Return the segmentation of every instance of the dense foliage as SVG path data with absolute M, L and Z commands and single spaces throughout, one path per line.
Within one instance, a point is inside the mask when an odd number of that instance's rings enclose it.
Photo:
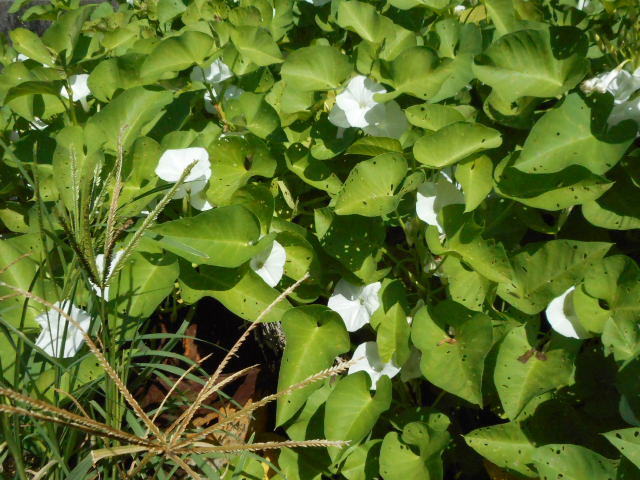
M 278 457 L 279 478 L 311 480 L 323 478 L 372 479 L 504 478 L 623 479 L 640 478 L 640 269 L 636 262 L 640 253 L 640 150 L 636 139 L 640 117 L 640 8 L 635 0 L 490 0 L 459 2 L 448 0 L 307 0 L 134 0 L 115 7 L 107 2 L 82 6 L 62 0 L 26 8 L 24 18 L 54 21 L 43 36 L 18 28 L 0 43 L 0 266 L 13 264 L 0 279 L 61 305 L 106 343 L 112 360 L 120 356 L 125 374 L 132 357 L 153 354 L 144 333 L 159 312 L 191 312 L 202 297 L 212 297 L 238 316 L 251 322 L 288 286 L 310 274 L 299 290 L 269 313 L 267 321 L 281 321 L 286 338 L 278 388 L 283 389 L 333 365 L 337 356 L 355 361 L 347 375 L 303 388 L 279 399 L 275 424 L 291 439 L 350 440 L 347 449 L 284 449 Z M 64 403 L 64 390 L 82 398 L 111 398 L 109 383 L 74 331 L 44 307 L 0 287 L 0 384 Z M 82 459 L 79 436 L 67 432 L 59 466 L 61 476 Z M 30 442 L 31 463 L 46 465 L 51 442 Z M 118 425 L 136 422 L 107 406 L 106 418 Z M 20 422 L 2 417 L 4 437 Z M 47 427 L 33 428 L 29 436 L 39 437 Z

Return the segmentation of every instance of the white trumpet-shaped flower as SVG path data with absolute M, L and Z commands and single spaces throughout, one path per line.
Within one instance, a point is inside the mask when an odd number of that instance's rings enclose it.
M 328 117 L 330 122 L 340 128 L 362 128 L 366 134 L 376 136 L 384 136 L 398 138 L 408 129 L 408 123 L 403 111 L 395 101 L 390 101 L 386 103 L 379 103 L 374 98 L 375 94 L 387 92 L 383 86 L 364 76 L 360 75 L 351 79 L 344 91 L 336 96 L 336 102 Z
M 206 195 L 206 193 L 204 190 L 191 195 L 189 199 L 190 201 L 190 205 L 195 209 L 201 211 L 206 211 L 214 208 L 214 205 L 209 202 Z
M 328 301 L 328 307 L 339 314 L 343 320 L 348 331 L 353 332 L 361 328 L 370 321 L 371 316 L 380 306 L 380 301 L 378 295 L 381 288 L 381 283 L 377 282 L 363 286 L 354 285 L 342 278 L 336 285 L 333 293 Z
M 384 375 L 392 378 L 400 372 L 401 368 L 394 363 L 392 359 L 389 363 L 384 363 L 380 357 L 377 345 L 375 341 L 369 341 L 361 344 L 356 347 L 352 359 L 355 363 L 348 369 L 348 374 L 352 374 L 356 372 L 363 371 L 367 373 L 371 379 L 371 389 L 375 391 L 379 379 Z
M 79 350 L 84 342 L 83 332 L 70 322 L 56 310 L 52 309 L 38 316 L 35 320 L 42 328 L 35 344 L 47 354 L 53 357 L 66 358 L 74 356 Z M 68 313 L 71 318 L 75 320 L 82 330 L 87 332 L 90 326 L 91 318 L 87 312 L 75 306 L 69 304 L 69 301 L 63 301 L 54 303 L 55 306 Z
M 583 82 L 582 89 L 588 93 L 595 92 L 604 93 L 608 92 L 613 96 L 615 104 L 620 104 L 626 102 L 631 96 L 635 92 L 640 88 L 640 68 L 631 73 L 621 68 L 617 68 L 609 72 L 605 72 Z
M 342 110 L 346 118 L 347 126 L 362 128 L 367 126 L 371 123 L 365 118 L 367 114 L 380 103 L 374 100 L 374 95 L 378 93 L 386 93 L 386 89 L 381 85 L 364 76 L 360 75 L 351 79 L 344 91 L 337 95 L 334 109 Z M 346 125 L 337 125 L 344 127 Z
M 198 66 L 194 67 L 190 75 L 190 79 L 193 81 L 197 81 L 212 84 L 218 84 L 234 76 L 230 68 L 220 59 L 216 59 L 208 66 L 203 68 Z
M 387 137 L 399 139 L 405 132 L 408 128 L 409 124 L 403 111 L 398 103 L 394 101 L 389 101 L 374 108 L 366 115 L 366 119 L 371 123 L 363 129 L 364 133 L 372 136 Z
M 270 287 L 275 287 L 280 281 L 284 273 L 284 268 L 286 261 L 286 252 L 284 248 L 281 244 L 274 240 L 271 246 L 254 256 L 250 261 L 250 268 L 256 272 Z
M 77 75 L 72 75 L 69 79 L 69 84 L 72 95 L 72 101 L 79 101 L 85 111 L 88 111 L 88 104 L 86 98 L 91 94 L 91 90 L 89 89 L 88 82 L 89 74 L 79 74 Z M 65 98 L 69 98 L 69 96 L 66 88 L 62 87 L 60 94 Z
M 628 120 L 633 120 L 640 128 L 640 97 L 635 98 L 635 99 L 627 101 L 623 103 L 614 105 L 614 106 L 607 120 L 610 126 L 614 126 L 623 121 Z
M 105 258 L 104 254 L 96 255 L 95 262 L 96 260 L 96 266 L 101 281 L 104 275 L 107 285 L 111 278 L 112 273 L 124 254 L 124 250 L 121 249 L 113 253 L 112 257 L 107 274 L 104 274 L 105 264 Z M 93 285 L 94 290 L 98 296 L 102 296 L 102 291 L 98 285 Z M 109 299 L 109 286 L 106 286 L 104 290 L 104 299 L 108 301 Z
M 455 204 L 465 204 L 464 194 L 458 188 L 452 178 L 445 171 L 440 171 L 436 180 L 423 183 L 417 191 L 416 213 L 421 220 L 430 225 L 436 226 L 442 235 L 443 229 L 438 219 L 438 214 L 445 206 Z
M 319 7 L 331 2 L 331 0 L 304 0 L 305 2 L 313 5 L 317 7 Z
M 178 199 L 183 198 L 189 194 L 193 197 L 205 189 L 208 180 L 211 176 L 211 167 L 207 150 L 200 147 L 192 147 L 180 149 L 171 149 L 167 150 L 163 153 L 155 170 L 156 175 L 163 180 L 172 183 L 177 182 L 180 178 L 185 170 L 191 163 L 196 162 L 194 166 L 186 177 L 184 182 L 177 190 L 174 198 Z
M 553 299 L 549 304 L 545 312 L 547 319 L 553 330 L 563 336 L 578 339 L 587 337 L 588 333 L 580 323 L 573 304 L 573 298 L 575 287 L 572 286 L 559 296 Z

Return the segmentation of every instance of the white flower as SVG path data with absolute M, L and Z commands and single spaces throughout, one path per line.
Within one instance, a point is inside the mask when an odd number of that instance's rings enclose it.
M 232 77 L 233 74 L 230 68 L 221 59 L 217 59 L 210 65 L 203 68 L 198 66 L 194 67 L 190 75 L 190 79 L 193 81 L 197 81 L 205 83 L 218 84 Z
M 553 299 L 549 304 L 545 312 L 547 319 L 553 330 L 566 337 L 574 338 L 578 339 L 588 337 L 587 333 L 580 323 L 574 308 L 573 301 L 573 293 L 576 287 L 572 286 L 559 296 Z
M 104 290 L 104 299 L 108 301 L 109 299 L 109 288 L 108 284 L 111 278 L 111 274 L 118 263 L 121 259 L 124 253 L 124 249 L 121 249 L 113 253 L 111 261 L 109 266 L 109 270 L 105 277 L 105 282 L 107 285 Z M 101 280 L 104 275 L 105 261 L 104 254 L 100 254 L 95 257 L 96 267 Z M 102 296 L 102 292 L 97 284 L 92 286 L 94 290 L 98 296 Z
M 464 195 L 457 187 L 451 177 L 445 171 L 439 171 L 437 181 L 429 181 L 424 183 L 418 188 L 417 195 L 416 210 L 417 216 L 427 224 L 436 226 L 441 234 L 444 233 L 441 225 L 438 220 L 438 214 L 445 206 L 455 204 L 465 204 Z
M 190 201 L 190 205 L 195 209 L 201 211 L 211 210 L 214 206 L 208 201 L 205 191 L 201 191 L 191 195 L 189 199 Z
M 577 9 L 582 10 L 583 10 L 589 6 L 590 2 L 590 0 L 579 0 L 577 5 Z
M 362 128 L 366 134 L 374 136 L 382 136 L 394 138 L 399 138 L 407 129 L 409 125 L 403 111 L 395 101 L 390 101 L 386 103 L 380 103 L 374 100 L 374 95 L 378 93 L 385 93 L 386 89 L 381 85 L 364 76 L 360 75 L 353 78 L 342 93 L 337 95 L 335 104 L 330 113 L 328 118 L 330 122 L 340 128 Z
M 348 374 L 352 374 L 359 371 L 365 371 L 370 377 L 372 382 L 371 389 L 375 390 L 379 379 L 384 375 L 392 378 L 400 372 L 401 368 L 392 361 L 385 363 L 381 360 L 376 342 L 371 341 L 360 344 L 356 347 L 352 359 L 356 362 L 348 369 Z
M 583 82 L 582 87 L 583 91 L 588 93 L 595 92 L 604 93 L 608 92 L 612 94 L 615 104 L 621 104 L 627 101 L 636 90 L 640 89 L 640 68 L 631 73 L 620 68 L 617 68 L 611 71 L 603 73 Z
M 371 123 L 363 129 L 364 133 L 372 136 L 387 137 L 399 139 L 405 132 L 408 129 L 409 125 L 405 115 L 398 103 L 394 101 L 390 101 L 384 104 L 380 104 L 372 109 L 365 117 Z
M 88 105 L 86 100 L 87 96 L 91 95 L 91 92 L 88 86 L 88 82 L 89 74 L 80 74 L 78 75 L 72 75 L 69 79 L 69 84 L 72 94 L 72 101 L 80 101 L 82 106 L 85 111 L 88 111 Z M 60 94 L 65 98 L 69 98 L 68 93 L 65 87 L 62 87 Z
M 205 188 L 207 182 L 211 176 L 211 167 L 207 150 L 201 147 L 191 147 L 180 149 L 171 149 L 167 150 L 163 153 L 155 170 L 156 175 L 163 180 L 173 183 L 177 182 L 186 168 L 196 160 L 196 163 L 175 194 L 174 198 L 178 199 L 183 198 L 189 193 L 194 196 Z
M 281 244 L 274 240 L 271 246 L 254 256 L 250 261 L 250 268 L 256 272 L 270 287 L 275 287 L 280 281 L 284 273 L 284 268 L 286 260 L 286 252 L 284 248 Z
M 18 53 L 15 60 L 18 61 L 22 62 L 23 61 L 29 60 L 29 57 L 21 53 Z
M 607 121 L 610 126 L 614 126 L 625 120 L 633 120 L 640 128 L 640 97 L 634 99 L 614 106 L 609 116 Z
M 68 358 L 74 356 L 80 349 L 84 341 L 82 331 L 72 324 L 63 316 L 57 311 L 52 309 L 40 315 L 35 319 L 42 329 L 36 341 L 36 346 L 40 347 L 47 354 L 54 357 Z M 82 330 L 87 331 L 90 326 L 91 318 L 88 313 L 72 305 L 69 310 L 69 301 L 64 301 L 53 304 L 62 310 L 68 312 L 69 316 L 77 322 Z
M 32 126 L 36 129 L 41 131 L 42 130 L 46 129 L 49 125 L 43 121 L 38 117 L 34 117 L 34 119 L 31 123 Z
M 454 9 L 453 9 L 455 13 L 460 13 L 467 9 L 466 8 L 464 5 L 459 5 L 455 6 Z
M 304 0 L 305 2 L 313 5 L 317 7 L 319 7 L 325 5 L 325 4 L 330 3 L 331 0 Z
M 374 95 L 378 93 L 385 93 L 386 89 L 381 85 L 364 76 L 360 75 L 351 79 L 344 91 L 337 95 L 336 99 L 336 103 L 332 111 L 333 117 L 342 124 L 335 123 L 332 119 L 332 115 L 329 116 L 329 120 L 337 126 L 345 128 L 350 127 L 362 128 L 370 125 L 370 123 L 365 117 L 372 109 L 380 104 L 374 100 Z
M 328 307 L 338 313 L 342 318 L 349 332 L 353 332 L 361 328 L 370 321 L 371 316 L 380 306 L 380 301 L 378 297 L 378 293 L 381 287 L 381 283 L 377 282 L 364 286 L 353 285 L 342 278 L 337 284 L 332 295 L 328 301 Z

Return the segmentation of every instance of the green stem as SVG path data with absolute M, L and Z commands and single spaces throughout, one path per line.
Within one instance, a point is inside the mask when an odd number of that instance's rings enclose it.
M 13 433 L 18 430 L 13 430 L 8 423 L 10 421 L 5 414 L 0 414 L 0 421 L 2 425 L 3 434 L 8 447 L 14 459 L 17 474 L 20 480 L 28 480 L 28 478 L 23 461 L 22 455 L 17 443 L 14 440 Z

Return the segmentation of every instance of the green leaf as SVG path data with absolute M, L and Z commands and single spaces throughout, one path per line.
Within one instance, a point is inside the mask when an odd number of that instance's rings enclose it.
M 351 451 L 345 460 L 340 472 L 347 480 L 366 480 L 370 478 L 374 478 L 378 472 L 378 462 L 381 439 L 374 439 L 357 446 L 354 450 Z
M 640 320 L 640 316 L 637 311 L 620 311 L 615 313 L 609 318 L 605 322 L 602 333 L 602 342 L 606 349 L 612 352 L 616 361 L 622 362 L 631 360 L 637 357 L 640 352 L 640 334 L 638 327 Z
M 99 112 L 92 117 L 87 126 L 87 138 L 93 141 L 92 146 L 97 147 L 98 142 L 102 141 L 107 149 L 113 152 L 117 152 L 118 138 L 122 133 L 122 144 L 125 150 L 129 148 L 139 135 L 152 126 L 159 113 L 172 101 L 173 95 L 168 91 L 149 90 L 142 87 L 136 87 L 125 91 L 116 97 Z
M 342 182 L 338 176 L 332 170 L 328 163 L 316 159 L 311 156 L 309 150 L 300 143 L 295 143 L 288 148 L 285 154 L 285 158 L 288 169 L 306 183 L 317 189 L 325 191 L 331 195 L 335 195 L 342 189 Z
M 0 378 L 6 385 L 14 386 L 16 361 L 19 360 L 20 356 L 17 349 L 19 338 L 18 336 L 7 332 L 1 325 L 0 330 L 2 333 L 0 336 Z
M 435 96 L 441 86 L 441 82 L 433 82 L 433 71 L 438 67 L 438 56 L 434 51 L 428 48 L 417 46 L 406 50 L 399 55 L 392 63 L 392 76 L 394 85 L 397 90 L 427 100 Z
M 24 28 L 16 28 L 10 32 L 10 37 L 14 47 L 17 51 L 36 61 L 41 63 L 46 66 L 53 66 L 55 63 L 55 58 L 43 43 L 38 35 Z
M 602 342 L 606 350 L 613 353 L 615 360 L 619 362 L 631 360 L 640 352 L 640 332 L 637 326 L 640 319 L 640 305 L 635 300 L 640 294 L 640 270 L 635 262 L 630 258 L 623 255 L 613 255 L 606 258 L 587 271 L 582 286 L 574 292 L 574 306 L 579 317 L 581 323 L 591 331 L 602 334 Z
M 592 118 L 599 115 L 598 109 L 593 110 L 579 94 L 570 94 L 560 106 L 546 113 L 533 127 L 514 166 L 523 172 L 540 174 L 558 172 L 572 165 L 581 165 L 597 175 L 601 175 L 610 169 L 620 160 L 634 138 L 634 132 L 618 130 L 618 134 L 613 138 L 604 137 L 596 131 Z
M 400 200 L 395 193 L 407 173 L 407 162 L 401 154 L 387 153 L 359 163 L 353 168 L 340 191 L 337 195 L 335 201 L 335 212 L 339 215 L 349 215 L 354 214 L 371 217 L 385 215 L 394 210 L 397 206 Z
M 235 124 L 245 126 L 252 133 L 258 137 L 263 139 L 267 137 L 277 129 L 280 125 L 279 117 L 275 110 L 265 99 L 265 95 L 257 94 L 249 92 L 244 92 L 239 98 L 228 101 L 226 111 L 230 121 Z
M 193 65 L 202 63 L 212 52 L 214 45 L 214 40 L 210 35 L 197 31 L 186 31 L 179 36 L 167 38 L 159 43 L 148 56 L 142 65 L 140 72 L 142 77 L 154 77 L 159 76 L 168 72 L 178 72 L 187 68 Z
M 157 10 L 158 20 L 161 24 L 165 23 L 173 19 L 185 11 L 186 9 L 185 5 L 179 0 L 158 0 L 157 6 Z
M 398 433 L 394 432 L 386 433 L 381 447 L 380 458 L 380 473 L 385 480 L 405 480 L 409 478 L 418 478 L 427 480 L 431 478 L 427 466 L 422 458 L 405 445 L 400 439 Z
M 548 478 L 561 478 L 565 480 L 581 480 L 589 478 L 595 480 L 606 480 L 616 478 L 616 470 L 617 462 L 604 457 L 582 446 L 567 444 L 551 444 L 536 448 L 533 458 L 540 476 Z
M 114 93 L 119 89 L 125 90 L 151 82 L 154 77 L 144 78 L 141 77 L 141 67 L 148 55 L 133 53 L 113 58 L 108 59 L 101 62 L 94 68 L 89 77 L 88 82 L 89 87 L 93 95 L 98 99 L 104 102 L 110 101 Z
M 225 205 L 229 204 L 234 193 L 243 186 L 254 176 L 261 176 L 269 178 L 274 175 L 277 164 L 264 143 L 260 140 L 253 138 L 247 140 L 240 137 L 230 137 L 218 138 L 210 147 L 217 153 L 211 157 L 211 168 L 214 173 L 209 181 L 208 197 L 215 205 Z
M 435 132 L 426 133 L 414 144 L 413 151 L 416 160 L 431 168 L 441 168 L 455 163 L 475 153 L 489 149 L 498 148 L 502 143 L 501 132 L 480 124 L 473 124 L 458 122 L 444 127 Z
M 381 414 L 388 410 L 391 405 L 392 393 L 391 380 L 385 376 L 381 377 L 377 384 L 377 388 L 373 397 L 370 392 L 371 381 L 367 372 L 356 372 L 340 379 L 335 388 L 328 397 L 325 408 L 324 425 L 324 432 L 328 440 L 349 440 L 351 445 L 357 444 L 371 431 Z M 335 448 L 330 448 L 329 452 L 335 462 L 341 452 Z
M 396 364 L 402 366 L 407 360 L 411 354 L 409 341 L 410 333 L 410 328 L 407 319 L 407 314 L 400 303 L 395 303 L 383 316 L 377 329 L 377 336 L 376 340 L 378 347 L 378 351 L 383 362 L 390 362 L 393 358 Z
M 10 239 L 0 240 L 0 264 L 6 266 L 13 265 L 0 274 L 0 280 L 11 286 L 17 287 L 46 299 L 51 302 L 55 302 L 52 286 L 49 282 L 45 283 L 37 279 L 39 260 L 31 257 L 19 258 L 26 253 L 37 253 L 36 249 L 40 241 L 34 242 L 37 237 L 28 234 L 16 236 Z M 39 324 L 35 323 L 35 317 L 47 309 L 36 301 L 25 301 L 24 297 L 12 297 L 0 302 L 0 317 L 11 325 L 23 329 L 37 328 Z M 16 293 L 9 288 L 0 286 L 0 297 Z M 23 317 L 23 309 L 26 305 Z M 5 336 L 3 332 L 0 336 Z
M 49 95 L 59 97 L 63 82 L 41 81 L 28 81 L 19 84 L 13 87 L 8 90 L 3 102 L 7 103 L 15 99 L 28 95 Z
M 286 428 L 287 435 L 293 440 L 302 441 L 309 435 L 313 435 L 324 436 L 324 409 L 326 401 L 335 386 L 331 379 L 328 379 L 323 382 L 322 386 L 309 395 L 303 407 L 290 423 L 289 422 Z
M 77 214 L 82 201 L 89 201 L 89 194 L 94 182 L 95 168 L 100 166 L 103 159 L 102 153 L 98 151 L 86 151 L 85 144 L 84 132 L 81 126 L 68 126 L 59 131 L 56 137 L 56 148 L 53 155 L 52 164 L 55 171 L 54 181 L 64 205 L 70 212 Z
M 409 107 L 404 111 L 410 124 L 425 129 L 436 131 L 451 124 L 465 121 L 464 115 L 458 110 L 452 106 L 436 104 L 423 104 Z
M 440 236 L 437 228 L 432 226 L 428 227 L 426 238 L 429 247 L 433 254 L 439 255 L 450 253 L 460 256 L 463 261 L 470 266 L 478 273 L 490 280 L 497 282 L 510 282 L 513 275 L 513 271 L 510 260 L 503 245 L 493 238 L 484 238 L 482 227 L 476 223 L 472 214 L 463 214 L 463 205 L 450 205 L 443 208 L 440 214 L 443 218 L 443 225 L 446 238 L 444 246 L 440 242 Z
M 252 270 L 247 267 L 232 269 L 201 265 L 197 271 L 186 262 L 181 259 L 180 264 L 180 294 L 182 299 L 189 303 L 195 303 L 204 296 L 213 297 L 234 314 L 248 321 L 255 321 L 262 312 L 279 297 L 280 292 L 270 287 Z M 264 317 L 263 322 L 280 321 L 284 313 L 292 307 L 287 300 L 282 300 Z
M 522 172 L 513 166 L 518 154 L 517 152 L 499 163 L 494 172 L 496 182 L 495 189 L 501 196 L 513 199 L 525 205 L 535 208 L 551 211 L 561 210 L 576 205 L 590 202 L 598 198 L 612 187 L 613 183 L 601 176 L 593 174 L 583 167 L 577 166 L 571 166 L 559 172 L 542 174 L 535 174 Z
M 617 449 L 637 467 L 640 468 L 640 428 L 627 428 L 611 431 L 603 434 Z
M 281 68 L 281 75 L 288 87 L 302 92 L 337 89 L 351 72 L 352 68 L 347 56 L 343 54 L 335 47 L 323 45 L 317 45 L 296 49 L 288 55 Z
M 439 59 L 436 53 L 427 47 L 418 46 L 406 49 L 393 60 L 391 67 L 391 77 L 390 82 L 398 90 L 392 94 L 396 97 L 398 93 L 407 93 L 423 100 L 435 103 L 455 95 L 473 79 L 471 66 L 474 53 L 460 51 L 456 58 L 449 58 Z
M 316 234 L 322 247 L 328 255 L 334 258 L 350 271 L 356 273 L 371 262 L 375 262 L 378 256 L 385 237 L 385 231 L 382 221 L 379 217 L 364 217 L 357 215 L 347 216 L 335 215 L 329 208 L 315 210 L 315 216 Z
M 356 155 L 362 155 L 372 157 L 386 153 L 390 153 L 394 152 L 398 153 L 402 153 L 403 149 L 400 143 L 397 139 L 386 137 L 373 137 L 367 136 L 359 139 L 349 146 L 346 153 Z
M 488 14 L 492 22 L 495 26 L 498 38 L 506 34 L 525 28 L 525 23 L 517 19 L 513 0 L 485 0 L 484 3 Z
M 116 310 L 120 313 L 132 318 L 145 319 L 151 316 L 161 302 L 173 291 L 175 282 L 179 274 L 178 260 L 172 255 L 163 254 L 160 250 L 147 247 L 139 250 L 131 256 L 130 262 L 109 282 L 109 300 L 116 300 Z
M 593 225 L 611 230 L 630 230 L 640 228 L 640 207 L 637 202 L 630 202 L 629 199 L 634 198 L 640 191 L 625 170 L 618 169 L 613 172 L 612 178 L 615 182 L 615 187 L 608 190 L 596 200 L 583 204 L 582 211 L 585 218 Z
M 532 333 L 528 331 L 526 325 L 512 329 L 500 344 L 497 355 L 494 376 L 494 382 L 506 415 L 511 419 L 515 418 L 530 401 L 541 394 L 558 389 L 572 383 L 575 357 L 581 342 L 553 334 L 550 341 L 541 351 L 536 350 L 537 341 Z
M 492 327 L 490 318 L 484 314 L 468 310 L 461 305 L 451 301 L 440 302 L 431 315 L 426 307 L 422 307 L 415 316 L 412 327 L 412 341 L 422 352 L 420 367 L 423 375 L 433 384 L 474 404 L 482 405 L 482 378 L 484 370 L 484 361 L 492 345 Z
M 529 477 L 537 477 L 536 472 L 528 465 L 534 462 L 532 458 L 536 448 L 517 422 L 508 422 L 474 430 L 464 436 L 466 443 L 478 453 L 491 462 L 500 467 L 508 469 Z
M 450 255 L 441 263 L 441 268 L 448 281 L 448 289 L 452 299 L 469 309 L 475 311 L 482 311 L 482 307 L 491 287 L 491 282 L 472 269 L 464 265 L 457 257 Z
M 244 268 L 230 269 L 218 267 L 200 266 L 198 272 L 181 262 L 181 270 L 180 281 L 182 298 L 192 304 L 204 296 L 209 296 L 214 298 L 236 315 L 248 321 L 255 321 L 279 296 L 280 292 L 270 287 L 251 268 Z M 284 313 L 291 309 L 290 303 L 286 300 L 282 300 L 263 318 L 263 322 L 279 321 Z
M 435 414 L 430 417 L 428 423 L 421 421 L 413 421 L 404 425 L 401 437 L 395 432 L 387 433 L 383 441 L 380 454 L 380 473 L 385 480 L 401 480 L 409 478 L 418 478 L 427 480 L 443 478 L 443 467 L 441 457 L 443 451 L 449 442 L 450 436 L 446 430 L 448 426 L 448 420 L 441 425 L 437 423 Z
M 545 309 L 550 301 L 580 281 L 588 270 L 597 265 L 611 247 L 611 244 L 602 242 L 584 242 L 568 240 L 553 240 L 540 244 L 530 244 L 521 252 L 511 258 L 514 273 L 511 281 L 499 284 L 497 291 L 498 295 L 517 308 L 528 314 L 535 314 Z
M 239 266 L 259 252 L 263 245 L 258 245 L 258 239 L 260 235 L 260 225 L 258 220 L 247 208 L 237 205 L 232 205 L 209 210 L 192 217 L 186 217 L 176 220 L 160 224 L 150 229 L 148 235 L 156 241 L 158 245 L 194 263 L 231 268 Z
M 349 337 L 343 322 L 339 315 L 324 306 L 318 305 L 296 307 L 282 317 L 282 324 L 286 337 L 286 345 L 281 364 L 278 386 L 278 392 L 298 383 L 332 365 L 336 356 L 346 352 L 350 346 Z M 282 425 L 291 419 L 304 403 L 308 396 L 321 385 L 317 382 L 278 398 L 278 406 L 276 418 L 276 425 Z M 313 351 L 313 355 L 308 354 Z
M 475 210 L 484 200 L 493 188 L 493 180 L 492 176 L 493 170 L 493 164 L 490 158 L 484 154 L 458 164 L 455 171 L 455 178 L 461 185 L 464 191 L 465 203 L 465 213 Z
M 508 101 L 526 96 L 533 97 L 556 97 L 576 86 L 586 75 L 589 63 L 586 58 L 587 40 L 581 31 L 573 27 L 552 27 L 542 30 L 521 30 L 504 35 L 496 41 L 481 55 L 476 58 L 473 67 L 473 72 L 479 80 L 495 89 L 502 98 Z
M 242 56 L 259 66 L 266 66 L 283 62 L 283 57 L 280 50 L 268 31 L 260 27 L 244 26 L 240 26 L 231 31 L 231 40 Z
M 61 56 L 63 52 L 68 64 L 76 52 L 74 51 L 78 45 L 84 24 L 91 14 L 95 7 L 94 5 L 84 5 L 67 11 L 61 15 L 45 32 L 41 37 L 45 45 Z
M 384 40 L 387 33 L 391 28 L 392 23 L 390 19 L 378 13 L 373 5 L 353 0 L 340 2 L 338 6 L 337 22 L 340 27 L 353 31 L 359 35 L 364 40 L 375 43 L 380 43 Z

